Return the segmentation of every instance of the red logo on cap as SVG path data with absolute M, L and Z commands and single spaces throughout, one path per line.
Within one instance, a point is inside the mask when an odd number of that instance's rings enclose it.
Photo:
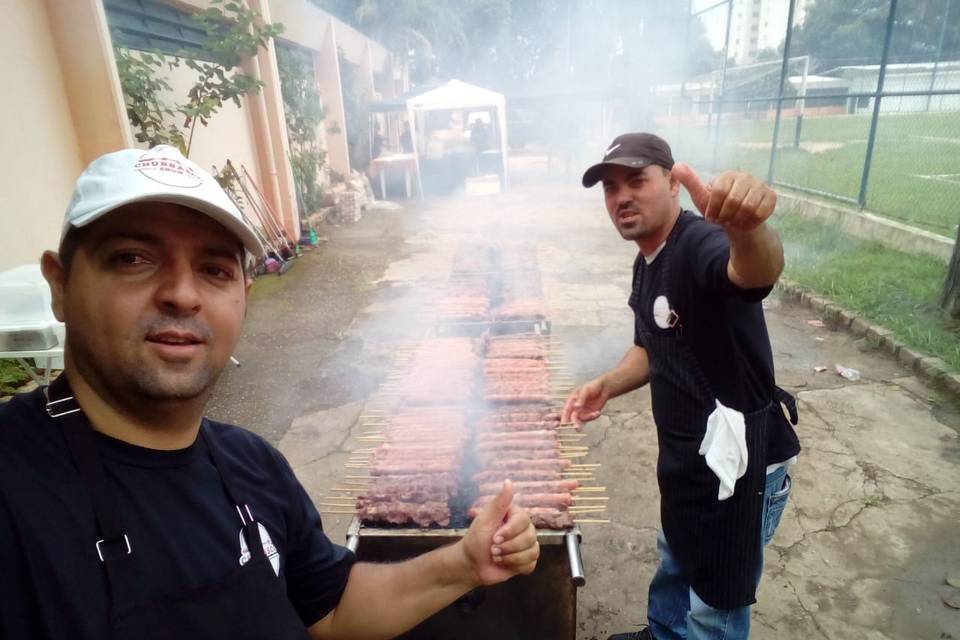
M 194 188 L 200 186 L 203 182 L 203 177 L 194 169 L 174 158 L 146 154 L 139 158 L 133 167 L 147 178 L 168 186 L 186 188 Z

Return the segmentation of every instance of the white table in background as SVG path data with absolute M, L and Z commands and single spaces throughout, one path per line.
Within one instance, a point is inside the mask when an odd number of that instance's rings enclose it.
M 381 191 L 381 199 L 386 200 L 386 172 L 389 167 L 394 166 L 403 168 L 405 179 L 406 196 L 409 200 L 412 194 L 412 173 L 416 171 L 416 154 L 410 153 L 405 153 L 401 154 L 396 154 L 380 156 L 371 160 L 371 164 L 375 171 L 379 180 Z

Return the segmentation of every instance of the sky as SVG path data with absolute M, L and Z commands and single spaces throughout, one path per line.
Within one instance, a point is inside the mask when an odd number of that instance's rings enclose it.
M 704 25 L 709 40 L 714 49 L 719 51 L 723 49 L 727 10 L 725 6 L 720 6 L 700 16 L 700 20 Z M 694 0 L 692 7 L 694 12 L 701 10 L 716 4 L 720 0 Z

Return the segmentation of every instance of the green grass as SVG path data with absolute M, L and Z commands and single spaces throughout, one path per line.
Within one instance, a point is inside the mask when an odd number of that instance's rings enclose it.
M 956 237 L 960 214 L 960 112 L 925 114 L 880 114 L 865 208 L 875 213 L 952 238 Z M 858 196 L 870 125 L 869 115 L 805 118 L 801 138 L 803 145 L 821 144 L 820 152 L 814 152 L 810 147 L 792 148 L 796 123 L 794 119 L 783 119 L 779 136 L 780 146 L 775 167 L 775 180 L 854 198 Z M 773 128 L 772 121 L 739 121 L 725 123 L 721 130 L 717 169 L 735 169 L 747 171 L 766 178 Z M 712 160 L 713 134 L 703 126 L 663 131 L 674 146 L 675 156 L 697 166 L 709 167 Z M 952 173 L 954 177 L 940 180 L 918 177 Z
M 861 241 L 845 235 L 836 227 L 807 219 L 787 211 L 772 218 L 784 244 L 786 260 L 785 277 L 804 287 L 829 297 L 839 305 L 893 331 L 898 338 L 915 350 L 940 357 L 955 371 L 960 371 L 960 323 L 950 320 L 939 308 L 937 302 L 945 279 L 946 269 L 943 263 L 932 258 L 903 253 L 872 242 Z
M 15 360 L 0 360 L 0 396 L 12 395 L 20 386 L 31 378 Z

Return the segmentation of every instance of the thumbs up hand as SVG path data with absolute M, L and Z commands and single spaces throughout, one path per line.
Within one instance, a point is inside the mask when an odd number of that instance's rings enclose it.
M 777 198 L 776 193 L 762 181 L 747 173 L 731 171 L 725 172 L 716 177 L 711 184 L 704 184 L 691 167 L 681 162 L 674 165 L 672 173 L 689 193 L 694 204 L 707 220 L 722 225 L 728 233 L 746 232 L 753 231 L 762 224 L 773 214 Z
M 464 551 L 480 585 L 490 585 L 502 582 L 518 574 L 529 574 L 534 570 L 539 554 L 539 546 L 534 528 L 526 511 L 512 504 L 514 494 L 512 485 L 508 479 L 503 484 L 500 493 L 488 503 L 474 520 L 462 541 Z

